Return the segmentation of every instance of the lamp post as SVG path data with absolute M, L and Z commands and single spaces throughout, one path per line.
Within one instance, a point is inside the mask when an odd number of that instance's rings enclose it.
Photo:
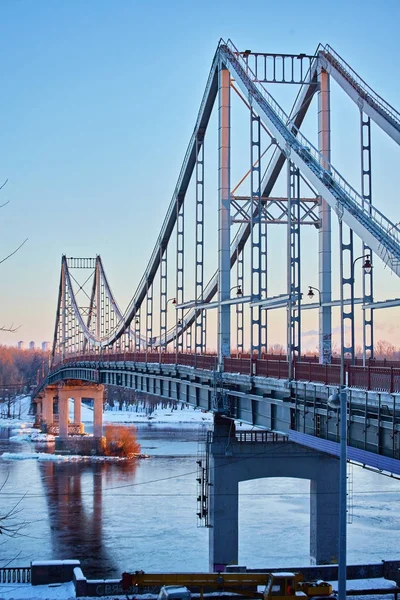
M 328 406 L 339 411 L 340 419 L 340 455 L 339 478 L 339 533 L 338 556 L 338 600 L 346 600 L 346 583 L 347 559 L 346 555 L 347 551 L 347 388 L 341 385 L 339 393 L 335 392 L 328 398 Z
M 313 299 L 315 295 L 313 291 L 313 290 L 317 291 L 317 292 L 319 296 L 319 306 L 321 306 L 321 293 L 319 289 L 315 287 L 311 286 L 307 286 L 309 287 L 309 290 L 307 294 L 308 298 L 311 300 Z
M 352 316 L 351 321 L 351 333 L 352 355 L 352 364 L 355 365 L 355 333 L 354 310 L 354 295 L 355 273 L 355 263 L 360 260 L 365 259 L 365 263 L 361 266 L 365 274 L 371 273 L 372 268 L 372 264 L 370 260 L 370 254 L 366 254 L 360 256 L 353 260 L 351 267 L 351 312 Z M 342 355 L 343 353 L 344 340 L 342 340 Z
M 239 296 L 243 296 L 243 294 L 242 287 L 239 285 L 237 285 L 230 288 L 230 292 L 235 289 L 237 289 L 236 295 Z

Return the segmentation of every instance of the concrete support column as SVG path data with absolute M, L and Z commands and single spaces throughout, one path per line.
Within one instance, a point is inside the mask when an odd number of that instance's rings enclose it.
M 39 398 L 36 402 L 36 420 L 38 420 L 40 421 L 42 417 L 42 400 L 40 399 Z
M 329 564 L 338 562 L 338 531 L 339 509 L 339 471 L 340 463 L 338 459 L 330 456 L 321 457 L 315 463 L 314 468 L 313 477 L 310 483 L 310 554 L 311 562 L 315 564 Z
M 43 420 L 47 425 L 51 425 L 53 421 L 53 404 L 54 400 L 55 390 L 47 388 L 45 391 L 45 396 L 43 400 Z
M 79 394 L 75 392 L 74 395 L 74 424 L 77 425 L 81 425 L 81 409 L 82 399 L 80 395 L 79 397 Z
M 230 442 L 235 439 L 234 422 L 215 415 L 213 441 L 210 454 L 210 467 L 209 471 L 210 481 L 209 514 L 211 527 L 209 531 L 209 570 L 213 572 L 225 569 L 225 565 L 238 564 L 238 500 L 237 457 L 233 457 L 230 447 Z
M 96 391 L 93 390 L 91 393 L 94 399 L 94 417 L 93 434 L 95 438 L 101 438 L 103 434 L 102 428 L 103 408 L 104 385 L 99 385 Z
M 58 394 L 59 398 L 59 438 L 63 440 L 68 439 L 68 427 L 69 405 L 69 399 L 71 395 L 71 391 L 59 390 Z

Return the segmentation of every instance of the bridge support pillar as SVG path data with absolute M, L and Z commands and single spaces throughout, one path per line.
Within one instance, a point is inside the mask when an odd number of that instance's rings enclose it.
M 61 388 L 58 392 L 59 400 L 59 436 L 60 440 L 66 440 L 68 437 L 68 428 L 69 406 L 69 399 L 71 395 L 70 391 Z
M 258 432 L 258 438 L 241 440 L 240 433 L 236 435 L 234 422 L 216 415 L 214 421 L 213 439 L 208 448 L 209 462 L 208 478 L 209 486 L 209 571 L 223 571 L 228 564 L 238 564 L 238 522 L 239 482 L 248 480 L 280 477 L 306 479 L 310 480 L 310 561 L 315 564 L 337 563 L 339 503 L 339 462 L 337 458 L 301 445 L 289 441 L 283 436 L 279 436 L 270 432 Z M 266 513 L 269 509 L 267 497 L 264 505 Z M 259 565 L 265 569 L 274 565 Z
M 213 443 L 213 450 L 210 456 L 209 482 L 211 491 L 210 498 L 210 523 L 211 527 L 209 531 L 209 567 L 211 572 L 223 571 L 228 564 L 238 564 L 238 482 L 237 477 L 233 476 L 234 467 L 231 463 L 233 457 L 229 455 L 229 442 L 232 435 L 235 439 L 235 422 L 215 415 L 214 420 Z
M 53 422 L 53 410 L 54 396 L 56 392 L 56 388 L 47 387 L 45 390 L 45 395 L 43 399 L 42 410 L 42 417 L 43 421 L 48 428 Z
M 314 472 L 311 482 L 310 489 L 310 558 L 312 564 L 329 564 L 338 562 L 338 531 L 339 509 L 339 470 L 340 464 L 339 459 L 327 456 L 323 456 L 320 460 L 315 461 Z
M 94 417 L 93 432 L 94 438 L 102 438 L 103 430 L 103 408 L 104 386 L 102 385 L 98 385 L 96 391 L 93 390 L 92 394 L 94 399 Z
M 42 406 L 43 400 L 39 398 L 39 399 L 36 400 L 36 409 L 35 422 L 40 423 L 42 419 Z
M 78 426 L 81 426 L 81 412 L 82 398 L 76 394 L 75 393 L 74 404 L 74 424 Z

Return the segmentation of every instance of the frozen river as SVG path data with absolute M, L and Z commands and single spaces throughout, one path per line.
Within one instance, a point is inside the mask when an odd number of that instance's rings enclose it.
M 19 503 L 16 521 L 26 523 L 18 535 L 11 539 L 4 536 L 0 551 L 2 564 L 28 565 L 31 560 L 76 558 L 81 560 L 85 574 L 91 577 L 118 577 L 123 570 L 208 571 L 208 530 L 198 527 L 197 515 L 196 463 L 199 439 L 204 433 L 204 427 L 179 425 L 165 427 L 146 424 L 138 426 L 138 436 L 143 452 L 152 457 L 129 463 L 96 463 L 40 462 L 36 460 L 0 460 L 0 480 L 5 483 L 1 491 L 1 515 Z M 309 565 L 309 482 L 290 479 L 265 479 L 241 483 L 240 488 L 239 563 L 254 568 Z M 374 562 L 399 558 L 398 544 L 400 527 L 400 481 L 356 467 L 352 467 L 353 492 L 349 502 L 353 517 L 348 527 L 348 563 Z M 9 429 L 1 429 L 0 452 L 33 452 L 32 444 L 8 442 Z

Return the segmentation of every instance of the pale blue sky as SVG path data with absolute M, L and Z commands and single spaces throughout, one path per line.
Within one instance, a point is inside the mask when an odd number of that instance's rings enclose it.
M 17 255 L 1 266 L 0 325 L 14 323 L 23 325 L 17 334 L 0 334 L 0 343 L 15 343 L 19 340 L 52 340 L 61 256 L 101 256 L 121 307 L 129 301 L 146 265 L 171 198 L 194 123 L 219 37 L 231 38 L 238 48 L 272 52 L 312 53 L 319 42 L 329 43 L 388 101 L 399 109 L 400 103 L 398 24 L 400 16 L 400 3 L 395 0 L 370 1 L 302 2 L 236 1 L 171 2 L 122 0 L 0 0 L 0 35 L 1 137 L 0 180 L 10 179 L 0 198 L 12 202 L 1 210 L 0 257 L 6 255 L 26 236 L 30 239 Z M 349 100 L 333 89 L 333 160 L 359 188 L 358 146 L 349 139 L 358 133 L 358 113 Z M 398 222 L 398 191 L 393 170 L 399 165 L 400 150 L 377 131 L 375 150 L 377 206 Z M 377 270 L 381 296 L 400 296 L 397 279 Z M 247 118 L 244 126 L 237 124 L 236 142 L 247 142 Z M 316 107 L 306 126 L 316 128 Z M 317 284 L 316 273 L 306 283 Z M 237 173 L 248 169 L 247 159 Z M 215 168 L 209 180 L 217 178 Z

